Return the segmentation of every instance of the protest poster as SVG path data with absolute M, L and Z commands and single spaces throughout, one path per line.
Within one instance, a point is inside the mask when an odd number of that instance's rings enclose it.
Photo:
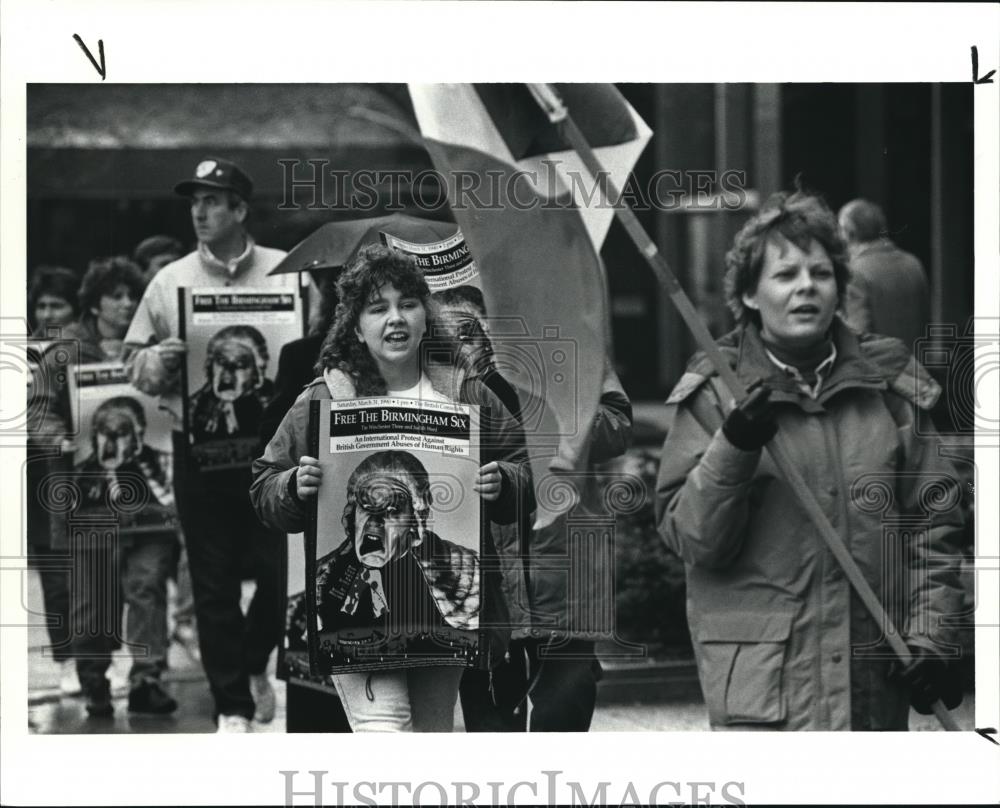
M 268 373 L 271 360 L 286 343 L 302 337 L 304 331 L 302 299 L 293 291 L 273 288 L 240 288 L 179 288 L 180 335 L 188 345 L 183 379 L 184 425 L 190 456 L 202 471 L 247 468 L 260 451 L 258 432 L 263 411 L 275 393 L 274 382 Z
M 454 234 L 440 241 L 429 243 L 419 243 L 408 241 L 385 232 L 381 234 L 386 245 L 414 256 L 418 266 L 424 275 L 432 294 L 437 292 L 462 286 L 472 286 L 481 290 L 479 270 L 460 228 Z
M 69 378 L 71 415 L 78 430 L 73 458 L 74 476 L 81 493 L 80 513 L 115 514 L 120 535 L 173 531 L 177 525 L 172 476 L 172 424 L 169 414 L 159 408 L 157 399 L 140 392 L 129 383 L 127 371 L 121 363 L 110 362 L 71 367 Z
M 311 403 L 310 442 L 324 475 L 305 536 L 306 578 L 303 596 L 293 600 L 292 626 L 305 624 L 313 674 L 405 666 L 475 663 L 479 649 L 484 578 L 481 573 L 483 509 L 473 486 L 479 466 L 479 412 L 477 406 L 393 398 L 372 398 Z

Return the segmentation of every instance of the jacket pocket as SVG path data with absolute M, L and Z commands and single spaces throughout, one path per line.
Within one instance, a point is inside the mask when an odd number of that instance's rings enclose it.
M 792 614 L 740 612 L 739 613 L 702 615 L 697 633 L 700 656 L 699 666 L 703 691 L 712 725 L 781 723 L 786 720 L 787 700 L 783 690 L 783 666 L 792 623 Z

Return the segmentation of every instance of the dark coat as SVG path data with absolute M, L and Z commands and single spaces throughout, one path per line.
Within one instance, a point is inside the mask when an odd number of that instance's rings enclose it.
M 270 442 L 283 418 L 304 388 L 317 377 L 314 369 L 324 338 L 324 334 L 316 334 L 292 341 L 283 346 L 280 352 L 274 384 L 275 388 L 274 396 L 267 405 L 261 418 L 260 425 L 261 446 L 265 446 Z
M 902 340 L 910 351 L 914 351 L 914 342 L 925 334 L 930 315 L 927 279 L 923 266 L 916 257 L 900 249 L 887 238 L 861 247 L 850 259 L 851 278 L 848 285 L 845 306 L 848 322 L 857 332 L 882 334 Z

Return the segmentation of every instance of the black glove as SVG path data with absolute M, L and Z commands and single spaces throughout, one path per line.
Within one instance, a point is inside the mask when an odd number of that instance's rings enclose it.
M 909 688 L 911 704 L 918 713 L 925 715 L 932 714 L 932 704 L 940 699 L 949 711 L 960 705 L 963 699 L 962 685 L 955 665 L 950 664 L 948 660 L 923 647 L 912 645 L 908 645 L 912 658 L 909 662 L 905 663 L 897 659 L 891 665 L 888 674 L 888 678 Z
M 722 431 L 731 444 L 745 451 L 755 451 L 760 449 L 775 436 L 778 428 L 774 416 L 773 407 L 768 399 L 772 391 L 765 383 L 757 382 L 748 389 L 748 394 L 728 415 L 722 426 Z

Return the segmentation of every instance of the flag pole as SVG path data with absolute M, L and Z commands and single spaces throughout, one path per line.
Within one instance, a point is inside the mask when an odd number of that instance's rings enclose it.
M 628 205 L 620 202 L 619 192 L 552 85 L 528 83 L 527 87 L 552 124 L 558 127 L 596 181 L 604 200 L 613 205 L 616 216 L 663 286 L 699 346 L 705 353 L 737 402 L 747 395 L 746 389 L 719 349 L 714 339 L 657 247 Z M 783 447 L 773 439 L 765 447 L 788 483 L 870 614 L 882 628 L 890 648 L 904 662 L 909 662 L 913 657 L 879 600 L 839 535 L 832 526 L 804 479 Z M 943 728 L 949 731 L 961 730 L 942 702 L 938 701 L 931 706 Z

